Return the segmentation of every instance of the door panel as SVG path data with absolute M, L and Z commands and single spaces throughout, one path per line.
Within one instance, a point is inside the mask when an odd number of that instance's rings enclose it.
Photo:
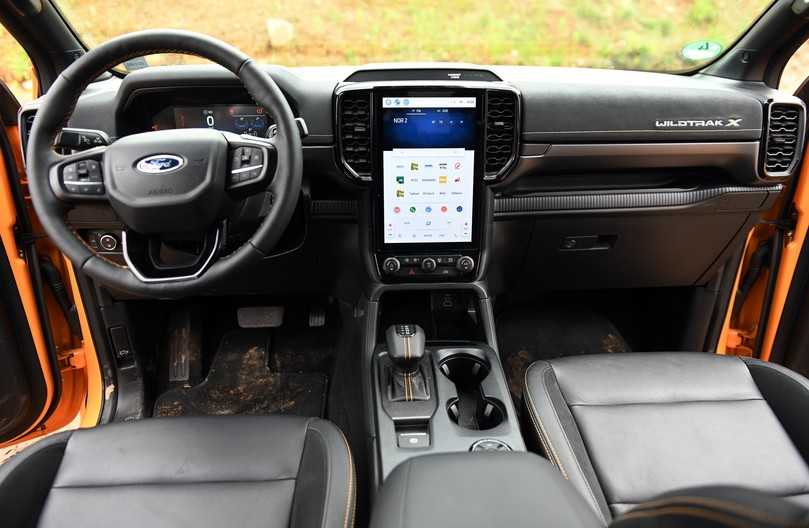
M 2 253 L 0 257 L 0 438 L 15 438 L 37 423 L 53 392 L 38 360 L 31 333 L 27 331 L 28 326 L 23 307 L 6 254 Z
M 0 423 L 16 409 L 25 411 L 16 421 L 9 419 L 7 427 L 0 426 L 0 448 L 52 433 L 71 423 L 83 426 L 97 425 L 107 395 L 114 393 L 105 387 L 86 313 L 83 306 L 76 276 L 71 264 L 53 245 L 40 227 L 27 194 L 27 181 L 22 168 L 22 158 L 16 126 L 0 127 L 6 133 L 1 137 L 0 176 L 0 235 L 8 277 L 3 283 L 7 290 L 0 301 L 5 305 L 12 306 L 14 295 L 18 300 L 17 318 L 8 317 L 11 333 L 16 336 L 29 335 L 30 346 L 16 348 L 15 358 L 0 366 L 20 374 L 9 384 L 0 376 L 0 400 L 7 402 L 8 408 L 0 408 Z M 42 257 L 47 257 L 57 272 L 78 315 L 80 335 L 72 331 L 63 312 L 39 270 Z M 27 236 L 36 241 L 33 245 L 24 243 Z
M 0 237 L 4 251 L 0 258 L 0 274 L 3 309 L 2 317 L 9 333 L 9 339 L 3 341 L 2 357 L 8 359 L 0 368 L 5 367 L 15 374 L 14 381 L 7 382 L 5 376 L 0 385 L 0 397 L 7 405 L 0 416 L 4 426 L 0 428 L 0 445 L 25 433 L 42 421 L 51 405 L 57 392 L 57 383 L 51 360 L 48 356 L 32 281 L 22 248 L 18 247 L 15 231 L 18 227 L 16 207 L 5 156 L 0 156 Z M 20 415 L 6 414 L 18 411 Z

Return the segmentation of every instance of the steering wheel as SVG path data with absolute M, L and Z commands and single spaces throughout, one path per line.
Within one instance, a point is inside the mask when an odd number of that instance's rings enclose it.
M 299 133 L 291 107 L 272 78 L 241 50 L 202 34 L 173 30 L 152 30 L 122 35 L 91 50 L 63 71 L 42 101 L 33 124 L 27 150 L 27 172 L 33 205 L 45 232 L 65 255 L 88 276 L 115 289 L 149 297 L 167 298 L 219 291 L 227 279 L 247 270 L 274 249 L 294 213 L 301 186 L 303 156 Z M 112 67 L 132 58 L 157 53 L 178 53 L 198 56 L 219 64 L 236 75 L 252 98 L 274 118 L 278 132 L 268 140 L 209 129 L 180 129 L 144 132 L 123 137 L 111 144 L 64 156 L 52 150 L 57 136 L 67 122 L 82 92 L 90 83 Z M 126 267 L 98 254 L 69 227 L 64 216 L 73 205 L 102 201 L 109 203 L 126 228 L 121 235 Z M 272 198 L 270 210 L 250 239 L 226 256 L 222 256 L 228 214 L 248 196 L 264 192 Z M 182 267 L 165 267 L 154 263 L 154 242 L 167 234 L 195 235 L 201 250 L 196 258 Z

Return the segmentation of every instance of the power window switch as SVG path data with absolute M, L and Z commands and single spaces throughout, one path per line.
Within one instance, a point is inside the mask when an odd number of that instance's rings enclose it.
M 416 449 L 430 447 L 430 437 L 428 432 L 399 432 L 397 435 L 397 444 L 399 448 Z

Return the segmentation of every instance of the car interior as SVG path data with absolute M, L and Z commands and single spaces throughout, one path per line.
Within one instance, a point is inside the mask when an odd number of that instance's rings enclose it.
M 769 1 L 732 43 L 692 69 L 677 71 L 425 61 L 293 67 L 265 64 L 221 38 L 145 20 L 143 28 L 88 46 L 68 20 L 73 12 L 50 0 L 2 0 L 0 21 L 35 65 L 37 97 L 21 104 L 6 86 L 0 92 L 0 277 L 0 447 L 21 446 L 0 465 L 0 524 L 10 527 L 249 526 L 340 527 L 720 527 L 809 526 L 809 245 L 809 165 L 804 164 L 809 83 L 792 94 L 777 88 L 788 61 L 809 37 L 809 1 Z M 194 56 L 190 63 L 146 66 L 149 55 Z

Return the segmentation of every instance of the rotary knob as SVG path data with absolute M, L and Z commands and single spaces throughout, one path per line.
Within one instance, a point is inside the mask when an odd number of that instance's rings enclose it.
M 471 257 L 467 256 L 462 256 L 457 260 L 456 267 L 461 273 L 468 273 L 474 270 L 475 266 L 475 262 Z
M 398 272 L 401 266 L 400 262 L 397 258 L 393 257 L 388 257 L 383 263 L 383 271 L 388 274 L 392 274 Z
M 431 272 L 435 271 L 437 267 L 437 263 L 435 259 L 430 257 L 427 257 L 422 260 L 421 265 L 422 270 L 426 272 Z

